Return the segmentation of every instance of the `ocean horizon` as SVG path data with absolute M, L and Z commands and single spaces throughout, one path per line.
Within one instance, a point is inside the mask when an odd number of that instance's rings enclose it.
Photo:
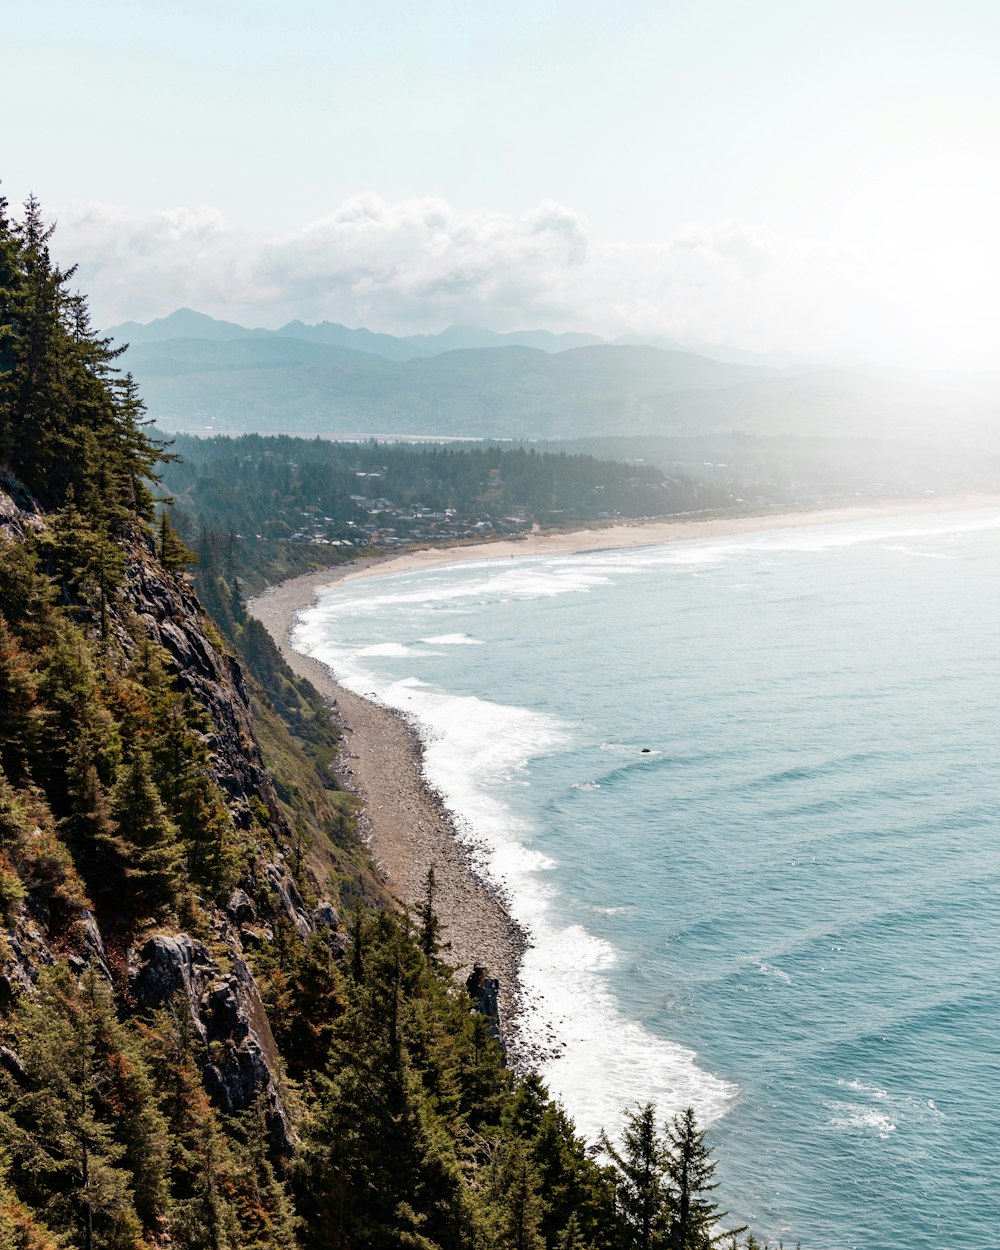
M 532 943 L 522 966 L 527 1039 L 549 1053 L 541 1073 L 588 1139 L 619 1129 L 623 1108 L 653 1099 L 664 1117 L 692 1103 L 712 1132 L 723 1206 L 760 1236 L 822 1250 L 892 1250 L 987 1245 L 1000 1216 L 992 1159 L 998 1124 L 997 1000 L 1000 773 L 993 743 L 1000 685 L 996 622 L 1000 617 L 1000 508 L 789 529 L 626 550 L 461 563 L 340 583 L 299 616 L 293 645 L 326 664 L 343 684 L 407 715 L 423 737 L 427 780 L 444 798 L 483 871 L 503 886 Z

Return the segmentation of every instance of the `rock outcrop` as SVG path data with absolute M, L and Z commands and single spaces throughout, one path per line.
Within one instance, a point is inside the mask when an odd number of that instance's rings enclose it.
M 280 1091 L 278 1050 L 253 976 L 227 928 L 223 926 L 226 955 L 217 959 L 205 944 L 185 934 L 158 933 L 148 938 L 138 950 L 129 953 L 129 986 L 136 1005 L 148 1009 L 163 1007 L 188 1012 L 196 1044 L 203 1055 L 203 1078 L 208 1094 L 227 1114 L 246 1109 L 263 1097 L 267 1126 L 275 1148 L 289 1154 L 295 1141 Z

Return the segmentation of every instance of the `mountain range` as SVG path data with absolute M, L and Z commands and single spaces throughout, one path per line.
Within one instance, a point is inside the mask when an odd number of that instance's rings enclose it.
M 190 309 L 183 308 L 146 324 L 131 321 L 111 328 L 108 332 L 118 340 L 137 345 L 162 342 L 178 338 L 192 338 L 213 341 L 229 341 L 246 338 L 263 339 L 272 337 L 297 340 L 344 348 L 399 361 L 421 358 L 461 349 L 512 346 L 530 347 L 547 352 L 556 352 L 575 347 L 597 345 L 606 341 L 595 335 L 571 332 L 558 334 L 545 330 L 519 331 L 506 334 L 475 326 L 453 325 L 436 334 L 420 334 L 401 337 L 326 321 L 311 325 L 295 319 L 276 330 L 253 329 L 231 322 L 216 319 Z M 677 347 L 681 345 L 663 341 L 657 345 Z
M 123 363 L 136 376 L 152 417 L 167 431 L 264 432 L 392 437 L 561 438 L 631 434 L 685 436 L 727 432 L 860 438 L 888 436 L 918 441 L 994 445 L 1000 412 L 1000 384 L 995 376 L 965 381 L 952 377 L 813 366 L 736 363 L 661 344 L 606 343 L 590 335 L 528 331 L 504 334 L 476 327 L 453 326 L 439 334 L 398 337 L 326 322 L 311 326 L 294 321 L 275 331 L 248 328 L 185 309 L 148 324 L 124 323 L 107 333 L 130 344 Z

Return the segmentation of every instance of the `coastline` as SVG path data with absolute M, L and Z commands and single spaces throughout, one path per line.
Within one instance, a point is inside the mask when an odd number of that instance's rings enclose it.
M 324 664 L 291 648 L 289 636 L 298 612 L 309 605 L 321 590 L 338 580 L 334 571 L 306 574 L 271 587 L 247 604 L 248 611 L 263 623 L 293 671 L 309 680 L 327 699 L 344 738 L 337 774 L 341 784 L 363 800 L 359 828 L 391 893 L 410 911 L 423 899 L 428 867 L 434 865 L 436 909 L 443 927 L 442 939 L 451 945 L 441 953 L 463 983 L 475 963 L 483 963 L 500 982 L 499 1005 L 505 1041 L 512 1054 L 518 1054 L 517 1038 L 521 1001 L 518 971 L 528 936 L 510 914 L 501 889 L 476 870 L 473 849 L 460 839 L 443 801 L 425 780 L 422 761 L 423 747 L 415 730 L 401 715 L 341 686 Z
M 437 906 L 451 950 L 443 953 L 463 981 L 475 962 L 484 963 L 501 982 L 500 1008 L 506 1038 L 516 1060 L 518 1056 L 517 1020 L 522 1005 L 518 971 L 529 937 L 510 915 L 501 889 L 477 870 L 474 850 L 459 838 L 446 807 L 424 778 L 420 737 L 403 716 L 341 686 L 326 665 L 293 649 L 289 637 L 297 616 L 324 591 L 346 581 L 460 563 L 635 548 L 668 542 L 731 537 L 768 531 L 1000 506 L 999 496 L 971 495 L 901 501 L 804 512 L 613 524 L 599 529 L 550 534 L 533 533 L 522 538 L 408 551 L 348 562 L 340 566 L 302 575 L 270 587 L 248 603 L 248 610 L 266 627 L 292 669 L 312 682 L 331 704 L 345 739 L 339 772 L 340 782 L 360 796 L 365 807 L 360 826 L 389 888 L 403 906 L 411 909 L 421 900 L 428 866 L 435 866 Z

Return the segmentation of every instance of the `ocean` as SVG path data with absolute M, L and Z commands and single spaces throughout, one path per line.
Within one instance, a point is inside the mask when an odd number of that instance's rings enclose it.
M 1000 1237 L 1000 733 L 1000 509 L 790 529 L 617 552 L 498 560 L 362 579 L 337 585 L 299 618 L 294 645 L 326 663 L 343 683 L 413 717 L 426 743 L 426 769 L 488 871 L 503 883 L 533 942 L 524 962 L 529 1037 L 559 1041 L 542 1074 L 588 1138 L 620 1127 L 622 1109 L 653 1099 L 663 1117 L 693 1103 L 718 1157 L 719 1202 L 759 1236 L 818 1250 L 988 1250 Z

